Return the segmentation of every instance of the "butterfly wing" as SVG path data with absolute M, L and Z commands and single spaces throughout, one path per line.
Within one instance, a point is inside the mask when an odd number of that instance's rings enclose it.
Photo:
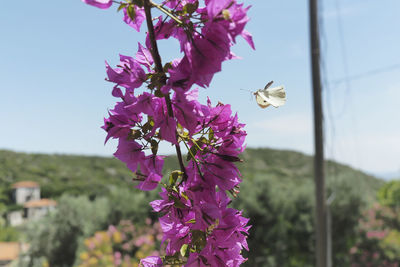
M 284 105 L 286 101 L 286 93 L 284 89 L 284 86 L 278 86 L 280 87 L 268 88 L 268 90 L 262 90 L 262 95 L 264 95 L 268 103 L 270 103 L 272 106 L 277 107 Z
M 268 82 L 264 88 L 264 90 L 268 89 L 273 83 L 273 81 L 269 81 L 271 82 Z
M 254 93 L 256 97 L 256 101 L 258 105 L 262 108 L 268 108 L 266 107 L 270 106 L 270 103 L 268 101 L 268 100 L 265 96 L 263 92 L 265 90 L 259 90 Z

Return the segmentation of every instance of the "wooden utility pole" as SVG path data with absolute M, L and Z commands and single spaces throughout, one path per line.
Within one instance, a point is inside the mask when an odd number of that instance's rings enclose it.
M 321 87 L 320 66 L 320 51 L 319 36 L 318 13 L 318 0 L 309 0 L 310 24 L 311 63 L 312 67 L 313 102 L 314 118 L 314 135 L 315 145 L 314 168 L 315 189 L 316 203 L 316 217 L 315 221 L 316 237 L 316 267 L 327 267 L 327 232 L 326 215 L 325 192 L 324 177 L 323 124 L 322 101 Z

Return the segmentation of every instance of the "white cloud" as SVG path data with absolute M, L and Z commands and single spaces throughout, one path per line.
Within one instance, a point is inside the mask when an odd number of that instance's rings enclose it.
M 262 129 L 266 131 L 270 134 L 288 135 L 292 136 L 297 135 L 309 135 L 312 131 L 311 117 L 304 114 L 288 114 L 286 115 L 277 116 L 262 121 L 258 121 L 251 124 L 254 128 Z
M 255 121 L 250 123 L 245 127 L 248 134 L 247 139 L 247 143 L 249 147 L 269 147 L 302 151 L 308 153 L 312 153 L 312 126 L 311 122 L 312 118 L 306 114 L 302 114 L 291 114 L 279 115 L 260 121 Z
M 335 138 L 335 141 L 327 145 L 327 154 L 329 155 L 330 151 L 329 147 L 332 148 L 333 153 L 332 157 L 339 162 L 343 162 L 360 169 L 373 173 L 380 173 L 395 172 L 400 169 L 400 133 L 392 132 L 393 133 L 381 131 L 382 132 L 365 132 L 359 133 L 356 137 L 349 134 L 339 138 Z
M 372 118 L 375 120 L 357 120 L 357 125 L 352 124 L 350 120 L 335 121 L 335 133 L 330 129 L 326 129 L 325 134 L 325 153 L 326 157 L 362 170 L 372 173 L 378 173 L 397 172 L 400 168 L 400 130 L 393 128 L 373 127 L 379 123 L 373 121 L 380 118 Z M 249 123 L 246 129 L 248 133 L 247 142 L 249 147 L 268 147 L 297 150 L 307 153 L 313 154 L 313 119 L 312 114 L 300 113 L 279 115 L 260 121 L 256 121 Z M 397 89 L 393 94 L 399 94 Z M 387 93 L 392 93 L 391 89 Z

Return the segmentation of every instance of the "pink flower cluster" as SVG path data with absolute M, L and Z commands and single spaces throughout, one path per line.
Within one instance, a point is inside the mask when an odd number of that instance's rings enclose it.
M 158 266 L 172 264 L 180 264 L 186 266 L 238 266 L 246 260 L 240 255 L 243 248 L 247 249 L 248 220 L 238 211 L 227 206 L 231 201 L 228 192 L 235 196 L 238 191 L 241 176 L 234 162 L 240 161 L 238 156 L 244 149 L 245 133 L 243 124 L 239 123 L 237 115 L 232 114 L 230 106 L 219 103 L 213 106 L 209 98 L 205 105 L 198 102 L 198 89 L 192 89 L 193 85 L 208 87 L 215 73 L 220 71 L 223 61 L 236 58 L 230 49 L 239 34 L 254 48 L 251 36 L 244 28 L 249 19 L 246 14 L 249 8 L 232 0 L 204 0 L 204 6 L 197 0 L 168 0 L 159 5 L 147 0 L 134 0 L 119 3 L 119 7 L 124 13 L 124 22 L 138 31 L 149 13 L 148 7 L 157 8 L 167 16 L 157 17 L 154 27 L 151 22 L 144 46 L 140 42 L 135 57 L 120 55 L 120 62 L 115 69 L 106 64 L 108 80 L 115 84 L 112 95 L 120 100 L 109 113 L 109 117 L 105 119 L 103 128 L 107 133 L 106 141 L 110 138 L 118 138 L 118 148 L 114 155 L 126 164 L 129 169 L 136 174 L 135 180 L 139 181 L 138 188 L 142 190 L 152 190 L 163 184 L 161 198 L 150 203 L 154 210 L 160 214 L 160 222 L 164 236 L 162 241 L 167 243 L 166 256 L 162 258 L 156 257 L 145 258 L 140 262 L 144 266 Z M 171 173 L 168 182 L 161 183 L 164 157 L 157 154 L 160 141 L 166 141 L 176 146 L 181 168 Z M 178 40 L 183 57 L 167 63 L 160 69 L 161 62 L 158 58 L 155 45 L 156 40 L 174 38 Z M 109 0 L 82 0 L 88 4 L 101 8 L 109 8 L 113 2 Z M 180 154 L 180 145 L 186 146 L 188 153 L 187 161 L 185 166 Z M 138 92 L 144 85 L 149 91 Z
M 363 216 L 359 221 L 359 229 L 360 235 L 353 247 L 350 250 L 350 257 L 351 267 L 359 267 L 363 266 L 370 267 L 378 266 L 387 267 L 399 267 L 399 255 L 398 251 L 399 245 L 397 230 L 392 226 L 396 224 L 396 212 L 389 207 L 376 203 L 374 205 L 364 212 Z

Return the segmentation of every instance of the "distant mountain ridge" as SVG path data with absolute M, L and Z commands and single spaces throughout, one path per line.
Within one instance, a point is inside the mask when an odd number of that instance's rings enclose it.
M 133 175 L 124 164 L 116 159 L 97 156 L 85 156 L 19 153 L 7 150 L 0 150 L 0 186 L 4 188 L 18 181 L 25 180 L 37 181 L 41 186 L 43 197 L 56 197 L 65 192 L 76 194 L 99 195 L 106 194 L 111 187 L 120 187 L 133 186 L 132 179 Z M 255 176 L 264 176 L 285 183 L 301 183 L 305 181 L 312 182 L 313 164 L 312 157 L 293 151 L 262 148 L 256 149 L 248 148 L 240 156 L 245 162 L 237 164 L 243 176 L 244 182 L 251 182 Z M 383 184 L 381 180 L 345 165 L 336 163 L 332 161 L 326 161 L 327 184 L 342 179 L 350 179 L 357 184 L 359 190 L 368 195 L 375 195 L 376 190 Z M 175 156 L 166 157 L 164 168 L 165 172 L 179 168 Z
M 379 178 L 381 178 L 385 180 L 400 180 L 400 170 L 396 172 L 376 172 L 371 175 L 373 175 Z

